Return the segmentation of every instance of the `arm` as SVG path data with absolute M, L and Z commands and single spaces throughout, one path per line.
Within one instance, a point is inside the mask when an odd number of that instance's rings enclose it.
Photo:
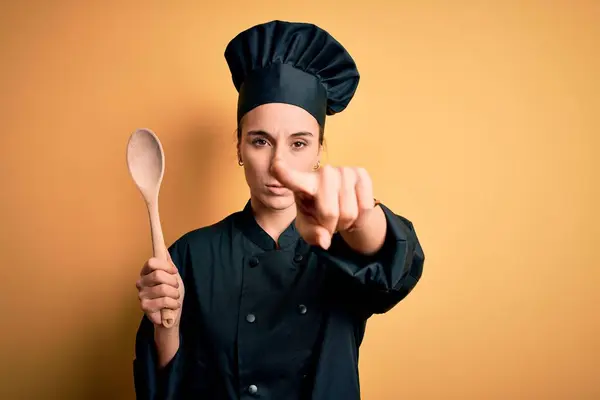
M 387 312 L 408 295 L 417 284 L 421 277 L 424 263 L 424 254 L 411 222 L 389 210 L 385 205 L 379 204 L 361 229 L 351 232 L 337 233 L 333 236 L 331 247 L 326 251 L 319 248 L 314 249 L 332 266 L 353 282 L 353 290 L 362 309 L 367 315 Z
M 371 255 L 377 253 L 382 247 L 385 241 L 387 230 L 387 221 L 386 216 L 382 208 L 377 206 L 381 203 L 376 201 L 376 206 L 372 209 L 367 217 L 365 222 L 362 227 L 339 232 L 347 245 L 358 253 L 365 255 Z
M 156 400 L 169 399 L 173 398 L 173 394 L 179 389 L 183 375 L 183 367 L 185 363 L 185 358 L 183 353 L 179 347 L 177 351 L 170 361 L 163 366 L 160 365 L 159 356 L 154 339 L 154 328 L 152 322 L 145 316 L 144 316 L 138 329 L 136 337 L 134 367 L 134 384 L 137 399 L 150 400 Z
M 180 334 L 179 327 L 174 327 L 169 329 L 159 326 L 154 326 L 154 340 L 157 351 L 157 360 L 158 368 L 162 369 L 167 366 L 177 353 L 180 345 Z
M 181 386 L 183 377 L 183 370 L 186 360 L 182 350 L 183 346 L 179 327 L 168 329 L 160 327 L 155 328 L 154 324 L 144 315 L 137 331 L 135 345 L 135 358 L 133 364 L 134 382 L 137 399 L 150 400 L 158 400 L 176 398 L 175 394 Z M 169 248 L 169 253 L 183 280 L 182 261 L 177 242 Z

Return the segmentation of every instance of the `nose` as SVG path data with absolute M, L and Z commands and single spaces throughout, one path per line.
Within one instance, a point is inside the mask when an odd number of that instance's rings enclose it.
M 272 168 L 274 164 L 275 164 L 279 162 L 285 162 L 287 157 L 286 151 L 286 147 L 282 146 L 276 145 L 273 150 L 271 154 L 270 164 L 270 168 Z
M 269 169 L 272 173 L 274 165 L 278 164 L 279 163 L 285 163 L 284 158 L 278 155 L 275 155 L 271 158 L 269 166 Z

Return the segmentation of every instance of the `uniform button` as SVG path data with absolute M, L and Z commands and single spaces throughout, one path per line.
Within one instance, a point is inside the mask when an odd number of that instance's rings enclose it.
M 256 257 L 252 257 L 251 259 L 250 257 L 249 264 L 251 267 L 255 267 L 259 265 L 259 261 Z
M 254 322 L 256 318 L 254 314 L 251 313 L 246 316 L 246 318 L 247 322 L 252 323 Z
M 258 387 L 255 385 L 250 385 L 248 388 L 248 392 L 252 395 L 254 395 L 258 393 Z
M 302 261 L 303 260 L 303 256 L 299 254 L 296 254 L 294 258 L 294 262 L 298 263 Z
M 298 307 L 298 312 L 303 315 L 304 313 L 305 315 L 307 311 L 307 307 L 305 305 L 301 304 Z

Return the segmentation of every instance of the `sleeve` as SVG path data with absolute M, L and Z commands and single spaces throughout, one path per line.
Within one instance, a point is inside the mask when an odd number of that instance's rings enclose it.
M 133 363 L 134 385 L 137 400 L 161 400 L 178 398 L 177 394 L 181 389 L 185 361 L 185 355 L 183 338 L 180 335 L 180 346 L 178 351 L 171 361 L 163 368 L 159 369 L 157 359 L 157 353 L 154 341 L 154 327 L 151 321 L 144 315 L 137 331 L 135 345 L 135 355 Z M 175 265 L 184 279 L 182 271 L 182 255 L 179 250 L 179 245 L 177 242 L 169 248 L 169 252 Z
M 356 252 L 350 248 L 339 234 L 334 235 L 330 248 L 326 251 L 320 248 L 316 250 L 334 269 L 345 282 L 350 282 L 352 303 L 358 305 L 366 317 L 387 312 L 407 296 L 414 288 L 421 278 L 424 262 L 424 253 L 411 222 L 405 218 L 395 214 L 384 205 L 379 203 L 385 215 L 387 223 L 387 228 L 385 241 L 378 253 L 368 256 Z

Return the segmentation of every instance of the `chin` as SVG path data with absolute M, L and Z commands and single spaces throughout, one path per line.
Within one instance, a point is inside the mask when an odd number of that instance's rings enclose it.
M 259 199 L 264 206 L 271 209 L 281 211 L 289 208 L 295 205 L 295 203 L 293 195 L 276 196 L 272 195 L 266 195 L 262 194 Z

